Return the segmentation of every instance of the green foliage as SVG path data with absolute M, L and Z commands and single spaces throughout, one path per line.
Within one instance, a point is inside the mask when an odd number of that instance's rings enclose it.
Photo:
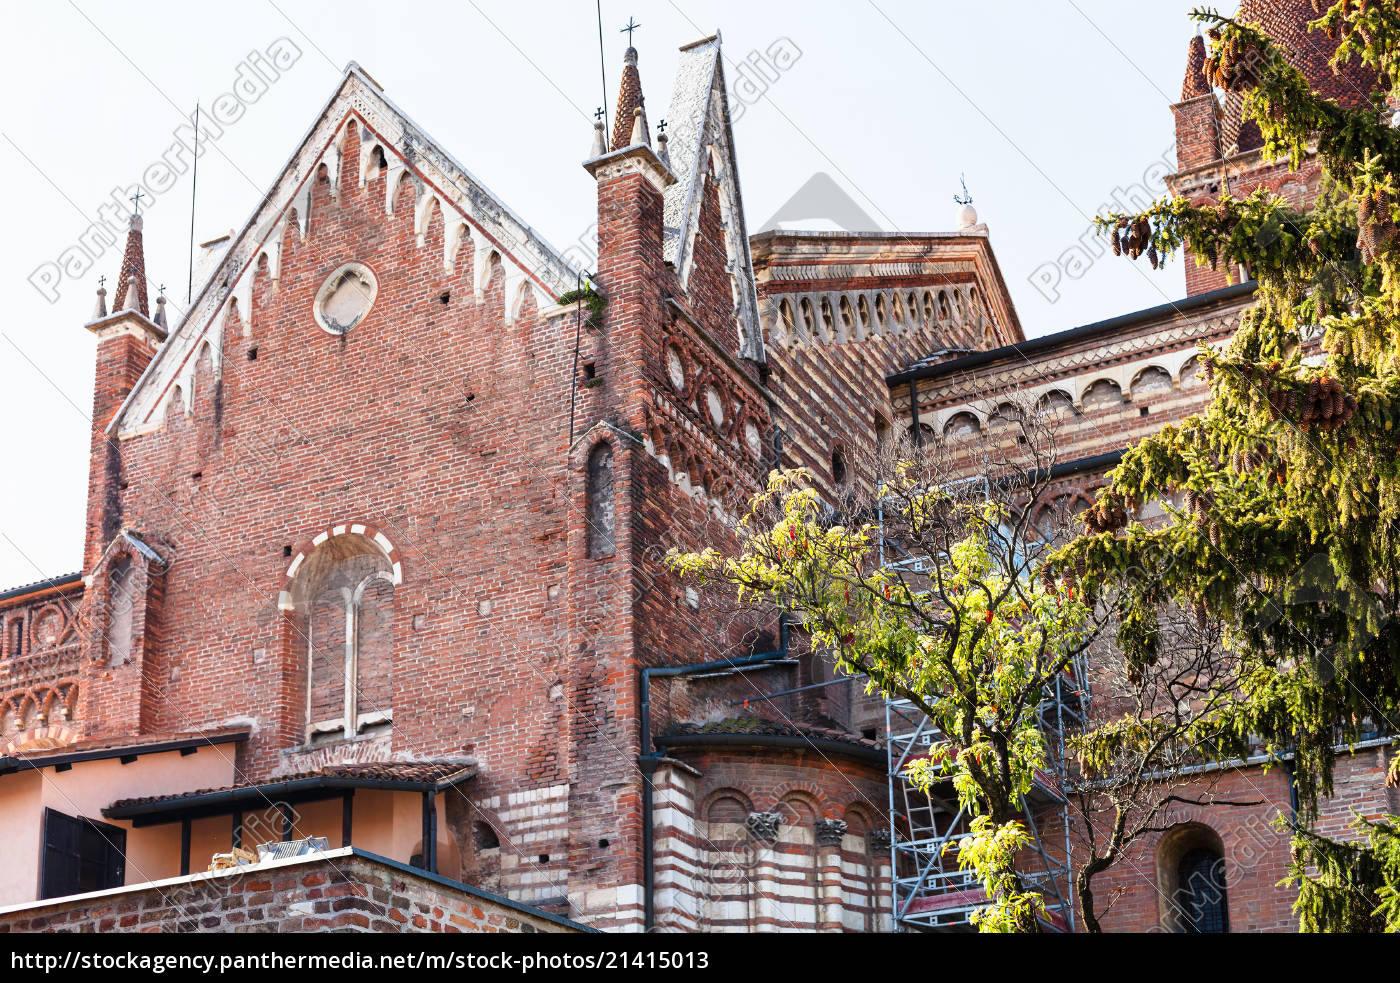
M 1290 874 L 1283 883 L 1297 886 L 1300 894 L 1294 906 L 1303 932 L 1341 931 L 1350 932 L 1400 932 L 1400 831 L 1392 821 L 1371 822 L 1358 815 L 1353 826 L 1362 839 L 1356 843 L 1335 842 L 1305 831 L 1295 836 Z
M 586 324 L 592 329 L 598 329 L 602 327 L 603 317 L 607 302 L 605 296 L 595 290 L 591 282 L 585 282 L 584 286 L 580 289 L 569 291 L 559 297 L 558 302 L 559 306 L 565 306 L 582 301 L 590 312 Z
M 1255 302 L 1224 352 L 1201 351 L 1213 397 L 1204 412 L 1143 441 L 1126 454 L 1100 498 L 1138 501 L 1175 496 L 1170 522 L 1154 531 L 1121 523 L 1093 531 L 1059 553 L 1055 564 L 1080 574 L 1086 592 L 1096 597 L 1140 569 L 1154 572 L 1154 587 L 1124 594 L 1120 642 L 1131 666 L 1149 664 L 1156 650 L 1156 611 L 1165 600 L 1225 620 L 1228 645 L 1242 658 L 1238 682 L 1218 719 L 1220 754 L 1242 752 L 1261 736 L 1268 751 L 1294 750 L 1300 805 L 1300 855 L 1322 868 L 1318 879 L 1296 873 L 1304 928 L 1345 930 L 1363 917 L 1340 890 L 1386 899 L 1386 926 L 1396 929 L 1393 821 L 1371 826 L 1369 849 L 1328 843 L 1307 828 L 1316 816 L 1318 796 L 1329 794 L 1337 747 L 1381 729 L 1394 733 L 1400 718 L 1400 370 L 1400 134 L 1376 105 L 1347 108 L 1318 95 L 1258 29 L 1205 10 L 1194 13 L 1210 30 L 1209 80 L 1244 95 L 1244 112 L 1261 126 L 1265 157 L 1300 162 L 1315 151 L 1324 171 L 1316 208 L 1303 214 L 1266 190 L 1200 207 L 1181 199 L 1163 200 L 1141 215 L 1106 215 L 1097 224 L 1113 236 L 1115 251 L 1152 261 L 1189 244 L 1202 263 L 1248 268 L 1258 284 Z M 1394 81 L 1400 62 L 1400 17 L 1393 4 L 1347 1 L 1333 5 L 1318 23 L 1341 43 L 1337 64 L 1354 56 Z
M 976 871 L 994 903 L 979 923 L 987 930 L 1033 927 L 1040 900 L 1021 886 L 1014 855 L 1025 843 L 1024 827 L 1016 821 L 1021 797 L 1030 790 L 1037 770 L 1047 767 L 1047 750 L 1037 711 L 1045 688 L 1067 667 L 1089 637 L 1089 611 L 1071 586 L 1040 583 L 1000 546 L 1007 508 L 994 502 L 957 500 L 937 488 L 922 487 L 907 461 L 881 491 L 887 525 L 898 524 L 929 559 L 931 571 L 917 579 L 880 562 L 878 530 L 867 523 L 854 528 L 828 523 L 819 496 L 801 471 L 774 472 L 741 525 L 742 544 L 735 556 L 724 556 L 712 549 L 686 555 L 672 550 L 667 562 L 678 573 L 736 585 L 741 600 L 771 603 L 796 615 L 815 647 L 831 652 L 844 672 L 868 675 L 870 689 L 915 702 L 935 724 L 939 737 L 929 756 L 911 765 L 909 777 L 926 790 L 950 780 L 961 804 L 979 819 L 959 844 L 959 864 Z
M 1017 854 L 1032 844 L 1032 838 L 1020 823 L 1013 821 L 997 827 L 986 814 L 972 819 L 969 835 L 962 838 L 959 844 L 959 863 L 966 869 L 977 870 L 989 897 L 998 899 L 999 903 L 982 908 L 973 914 L 972 920 L 983 933 L 1008 933 L 1020 931 L 1023 926 L 1045 916 L 1044 900 L 1037 892 L 1023 890 L 1012 861 Z

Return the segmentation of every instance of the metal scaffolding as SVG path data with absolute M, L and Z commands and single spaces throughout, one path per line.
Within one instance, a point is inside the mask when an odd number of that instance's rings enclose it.
M 891 854 L 891 902 L 896 931 L 968 930 L 973 912 L 987 904 L 986 892 L 973 873 L 958 867 L 957 840 L 967 832 L 971 817 L 958 802 L 950 780 L 923 793 L 907 779 L 908 766 L 929 754 L 940 734 L 926 715 L 907 699 L 885 700 Z M 1070 889 L 1071 846 L 1069 801 L 1065 793 L 1065 733 L 1082 721 L 1083 701 L 1087 699 L 1087 681 L 1082 660 L 1077 660 L 1056 680 L 1039 708 L 1041 728 L 1051 746 L 1052 773 L 1038 773 L 1031 792 L 1021 799 L 1022 818 L 1032 839 L 1032 860 L 1021 872 L 1028 885 L 1042 894 L 1047 912 L 1042 924 L 1047 931 L 1073 932 L 1075 928 Z M 886 533 L 882 506 L 879 514 L 881 564 L 919 575 L 928 570 L 928 559 L 910 554 Z
M 969 814 L 958 802 L 949 781 L 924 793 L 907 780 L 910 764 L 927 755 L 940 736 L 930 720 L 908 700 L 886 700 L 886 724 L 892 872 L 891 885 L 892 912 L 897 931 L 921 931 L 958 929 L 970 926 L 972 913 L 987 904 L 986 892 L 973 874 L 958 867 L 956 840 L 968 832 Z M 1021 871 L 1028 885 L 1043 895 L 1046 908 L 1045 928 L 1052 931 L 1074 931 L 1074 913 L 1069 893 L 1071 849 L 1069 803 L 1064 791 L 1062 765 L 1053 773 L 1038 773 L 1031 792 L 1021 801 L 1022 818 L 1032 839 L 1030 864 Z M 1048 739 L 1063 745 L 1064 723 L 1077 716 L 1083 681 L 1076 670 L 1075 679 L 1057 679 L 1053 696 L 1042 705 L 1041 715 Z M 1062 752 L 1052 756 L 1063 763 Z

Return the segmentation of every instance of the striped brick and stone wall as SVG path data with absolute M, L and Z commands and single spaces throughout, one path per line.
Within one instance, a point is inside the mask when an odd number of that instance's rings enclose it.
M 0 909 L 0 932 L 220 932 L 243 933 L 304 932 L 380 932 L 487 933 L 580 932 L 588 929 L 565 918 L 356 850 L 347 848 L 295 859 L 150 882 L 107 891 Z

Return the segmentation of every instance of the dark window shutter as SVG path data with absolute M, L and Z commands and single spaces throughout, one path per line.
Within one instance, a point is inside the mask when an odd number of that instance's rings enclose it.
M 124 883 L 125 830 L 108 824 L 71 816 L 49 809 L 44 810 L 40 897 L 44 899 L 107 889 L 120 886 Z

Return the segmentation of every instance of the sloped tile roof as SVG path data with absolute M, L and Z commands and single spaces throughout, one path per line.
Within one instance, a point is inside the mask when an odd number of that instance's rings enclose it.
M 348 783 L 361 782 L 366 783 L 393 782 L 429 786 L 465 772 L 475 773 L 475 762 L 471 759 L 441 759 L 420 761 L 363 762 L 329 765 L 317 770 L 277 776 L 260 781 L 239 783 L 234 785 L 166 795 L 131 798 L 115 801 L 108 808 L 112 810 L 168 803 L 172 804 L 202 796 L 272 787 L 314 779 L 341 779 Z
M 680 735 L 744 735 L 793 737 L 817 740 L 834 741 L 872 750 L 883 751 L 884 743 L 842 730 L 823 726 L 802 724 L 754 716 L 740 716 L 700 723 L 680 723 L 672 727 L 668 734 L 658 739 L 664 741 L 665 736 Z
M 55 747 L 40 747 L 16 750 L 0 757 L 0 773 L 17 767 L 37 768 L 69 760 L 89 757 L 94 759 L 107 758 L 128 754 L 152 753 L 157 750 L 176 750 L 181 748 L 237 742 L 246 739 L 250 733 L 249 726 L 241 725 L 198 731 L 152 734 L 136 736 L 108 736 L 85 739 Z

